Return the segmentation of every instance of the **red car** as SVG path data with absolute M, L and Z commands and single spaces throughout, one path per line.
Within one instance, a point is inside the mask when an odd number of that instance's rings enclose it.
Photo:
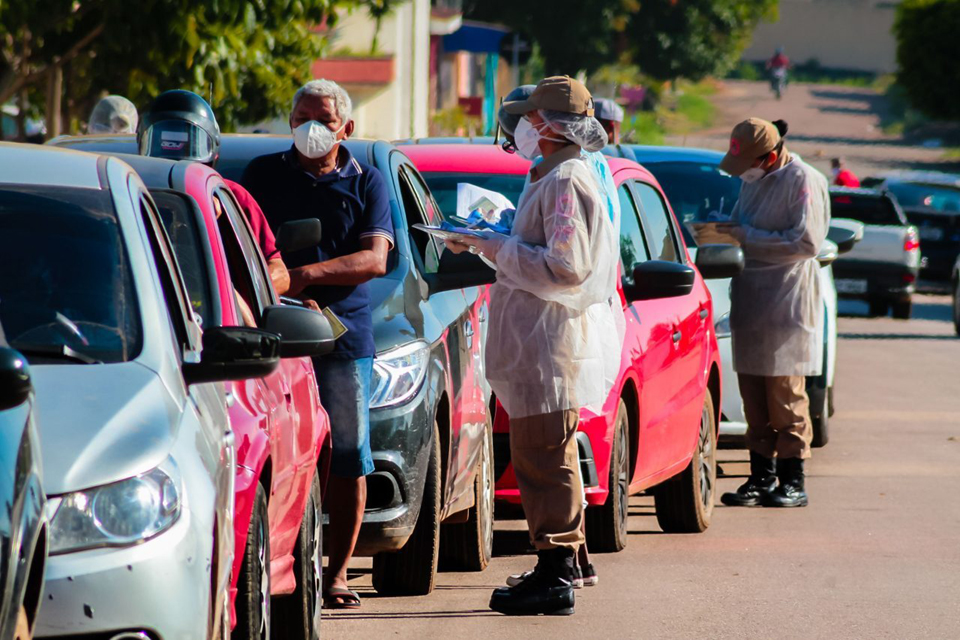
M 711 299 L 700 272 L 692 265 L 674 215 L 656 179 L 638 163 L 623 159 L 608 159 L 621 205 L 621 270 L 624 275 L 620 292 L 627 324 L 620 373 L 600 416 L 582 409 L 578 437 L 582 476 L 586 487 L 588 543 L 596 551 L 618 551 L 626 545 L 628 496 L 654 488 L 657 518 L 664 532 L 700 532 L 709 526 L 713 508 L 716 474 L 716 444 L 720 402 L 720 370 Z M 492 144 L 420 143 L 401 147 L 422 173 L 445 215 L 456 212 L 457 183 L 466 182 L 502 193 L 516 204 L 531 163 Z M 519 493 L 509 459 L 509 419 L 500 405 L 495 418 L 496 498 L 519 505 Z M 744 265 L 739 248 L 714 246 L 699 254 L 697 265 L 706 277 L 728 277 Z
M 269 626 L 279 638 L 318 638 L 321 604 L 322 539 L 321 490 L 329 454 L 330 429 L 327 415 L 321 405 L 311 357 L 333 349 L 332 333 L 324 316 L 304 308 L 281 305 L 269 278 L 265 262 L 244 214 L 219 174 L 204 164 L 122 155 L 142 177 L 156 203 L 173 246 L 196 313 L 200 314 L 203 326 L 243 326 L 241 306 L 248 306 L 259 328 L 281 335 L 281 366 L 268 377 L 227 383 L 230 421 L 237 449 L 235 528 L 235 551 L 231 592 L 234 638 L 266 638 Z

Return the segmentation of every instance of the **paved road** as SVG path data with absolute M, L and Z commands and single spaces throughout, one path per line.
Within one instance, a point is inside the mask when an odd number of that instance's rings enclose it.
M 901 169 L 928 169 L 954 171 L 960 170 L 960 164 L 943 162 L 943 149 L 913 146 L 911 141 L 883 133 L 880 124 L 887 107 L 885 97 L 871 89 L 826 85 L 792 84 L 780 102 L 775 99 L 766 82 L 727 81 L 716 97 L 718 112 L 717 125 L 710 130 L 683 137 L 673 137 L 667 141 L 671 144 L 705 147 L 725 151 L 728 145 L 730 131 L 736 123 L 750 116 L 762 117 L 769 120 L 785 119 L 791 127 L 788 136 L 789 147 L 822 171 L 829 172 L 829 159 L 843 155 L 857 175 L 866 176 L 882 170 Z
M 328 614 L 323 621 L 325 638 L 587 638 L 960 638 L 960 340 L 953 336 L 946 297 L 921 297 L 916 304 L 916 319 L 909 321 L 856 317 L 866 310 L 852 302 L 841 309 L 856 315 L 839 319 L 837 413 L 832 421 L 832 442 L 816 453 L 809 470 L 810 507 L 791 511 L 717 507 L 712 527 L 702 535 L 667 535 L 658 531 L 650 497 L 631 500 L 630 539 L 625 552 L 594 556 L 602 582 L 578 593 L 577 614 L 570 618 L 505 618 L 485 609 L 490 592 L 507 574 L 529 568 L 534 558 L 526 552 L 521 521 L 499 522 L 496 534 L 497 556 L 485 573 L 441 573 L 435 593 L 424 598 L 379 598 L 370 586 L 369 561 L 358 561 L 354 584 L 364 599 L 361 611 Z M 748 469 L 743 451 L 720 451 L 725 476 L 719 484 L 722 491 L 735 489 Z

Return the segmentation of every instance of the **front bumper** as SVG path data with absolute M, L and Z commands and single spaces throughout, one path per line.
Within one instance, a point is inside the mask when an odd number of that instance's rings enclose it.
M 101 634 L 108 638 L 123 631 L 143 631 L 156 640 L 205 640 L 211 624 L 212 552 L 212 531 L 198 529 L 192 521 L 189 509 L 185 509 L 180 518 L 169 530 L 150 540 L 132 547 L 96 549 L 52 556 L 48 559 L 43 601 L 34 637 L 72 637 L 82 634 Z
M 903 299 L 909 297 L 915 290 L 920 267 L 871 261 L 858 261 L 838 259 L 833 265 L 834 278 L 837 283 L 838 296 L 842 298 L 868 299 L 872 298 L 893 299 Z M 866 281 L 866 290 L 845 290 L 842 280 Z

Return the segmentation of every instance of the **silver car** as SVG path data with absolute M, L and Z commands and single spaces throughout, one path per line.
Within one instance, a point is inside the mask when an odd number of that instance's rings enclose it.
M 279 337 L 245 328 L 219 328 L 201 332 L 155 207 L 139 177 L 121 160 L 46 147 L 0 144 L 0 317 L 8 342 L 28 359 L 33 372 L 50 531 L 43 605 L 33 633 L 39 638 L 93 634 L 98 638 L 208 639 L 224 637 L 229 630 L 228 591 L 233 551 L 233 489 L 235 449 L 229 428 L 223 380 L 263 376 L 278 365 Z

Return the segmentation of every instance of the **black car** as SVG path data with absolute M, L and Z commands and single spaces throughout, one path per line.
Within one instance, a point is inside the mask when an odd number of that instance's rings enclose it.
M 387 274 L 369 283 L 376 348 L 371 404 L 371 445 L 376 470 L 367 478 L 367 504 L 356 555 L 373 555 L 373 584 L 380 593 L 418 595 L 432 592 L 438 564 L 464 570 L 483 570 L 493 555 L 493 460 L 490 394 L 483 372 L 482 345 L 487 315 L 488 285 L 496 274 L 471 253 L 453 254 L 424 232 L 412 228 L 413 223 L 440 224 L 440 211 L 423 179 L 404 153 L 386 141 L 347 141 L 346 146 L 355 157 L 381 170 L 389 189 L 396 244 L 389 256 Z M 238 181 L 251 159 L 291 148 L 290 136 L 250 135 L 223 135 L 218 170 L 226 178 Z M 137 153 L 133 136 L 58 138 L 53 144 L 90 152 Z
M 0 329 L 0 505 L 0 582 L 0 638 L 22 640 L 28 639 L 39 609 L 47 550 L 47 533 L 44 514 L 45 498 L 41 483 L 39 441 L 36 429 L 33 393 L 29 367 L 21 354 L 7 346 Z

